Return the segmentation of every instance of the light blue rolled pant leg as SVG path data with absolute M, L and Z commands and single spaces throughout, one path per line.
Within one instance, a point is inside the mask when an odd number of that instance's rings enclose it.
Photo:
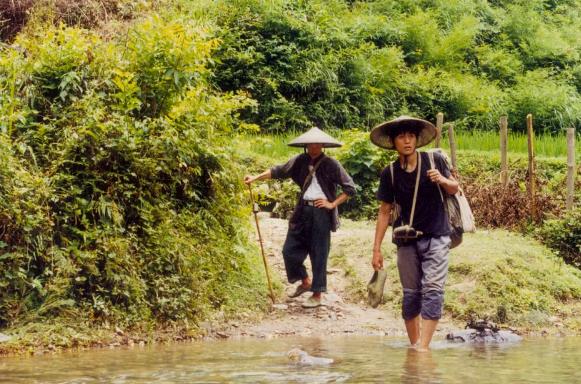
M 442 236 L 438 237 L 427 237 L 418 239 L 414 244 L 398 247 L 397 256 L 397 262 L 400 279 L 403 289 L 402 317 L 406 320 L 410 320 L 421 314 L 422 318 L 432 320 L 440 319 L 442 315 L 444 288 L 448 270 L 448 257 L 451 241 L 449 236 Z

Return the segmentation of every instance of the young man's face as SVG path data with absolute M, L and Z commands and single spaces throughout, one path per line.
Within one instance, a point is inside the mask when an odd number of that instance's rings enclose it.
M 307 152 L 310 156 L 315 157 L 316 157 L 321 154 L 323 146 L 323 144 L 307 144 Z
M 395 149 L 397 150 L 399 154 L 406 156 L 414 153 L 416 149 L 417 137 L 414 133 L 410 132 L 402 132 L 395 137 L 394 140 Z

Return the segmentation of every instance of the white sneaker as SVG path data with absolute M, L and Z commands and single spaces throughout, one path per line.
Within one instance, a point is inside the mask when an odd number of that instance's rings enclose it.
M 302 303 L 302 307 L 305 308 L 315 308 L 323 305 L 321 301 L 321 299 L 317 299 L 311 296 L 306 301 Z

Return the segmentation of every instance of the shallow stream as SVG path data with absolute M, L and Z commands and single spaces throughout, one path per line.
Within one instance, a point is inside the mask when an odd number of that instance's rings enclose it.
M 520 343 L 501 347 L 495 346 L 482 347 L 454 344 L 436 340 L 429 353 L 419 353 L 407 348 L 406 340 L 401 338 L 348 336 L 350 337 L 288 338 L 265 340 L 248 339 L 243 340 L 211 341 L 126 349 L 84 351 L 34 357 L 16 357 L 0 358 L 0 383 L 117 383 L 362 383 L 379 382 L 393 383 L 581 383 L 581 338 L 526 339 Z M 293 363 L 287 356 L 287 351 L 297 347 L 314 356 L 334 359 L 331 365 L 312 366 Z

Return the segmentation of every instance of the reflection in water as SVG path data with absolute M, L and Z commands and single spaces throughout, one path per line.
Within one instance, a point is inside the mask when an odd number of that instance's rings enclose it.
M 234 340 L 171 345 L 123 350 L 102 350 L 26 358 L 0 358 L 0 384 L 37 384 L 107 383 L 124 384 L 157 383 L 309 383 L 432 383 L 461 384 L 568 383 L 581 383 L 581 372 L 578 367 L 581 356 L 581 338 L 527 340 L 507 347 L 463 345 L 434 342 L 431 352 L 420 353 L 407 347 L 407 341 L 402 338 L 368 337 L 285 338 L 268 340 Z M 287 352 L 293 348 L 299 348 L 311 355 L 333 359 L 333 364 L 320 366 L 302 366 L 289 361 Z
M 432 355 L 432 351 L 420 352 L 413 348 L 408 348 L 403 368 L 401 383 L 407 383 L 421 384 L 426 383 L 442 383 L 441 378 L 437 371 L 437 365 Z

